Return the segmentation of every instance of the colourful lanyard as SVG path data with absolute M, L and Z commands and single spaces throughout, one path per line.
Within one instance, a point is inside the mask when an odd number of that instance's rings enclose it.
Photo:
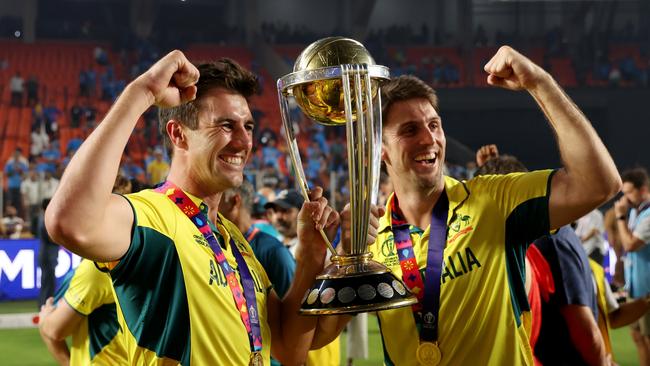
M 262 348 L 262 339 L 253 278 L 243 257 L 231 237 L 230 243 L 232 252 L 237 262 L 243 287 L 243 293 L 234 271 L 228 263 L 224 254 L 212 231 L 209 226 L 207 217 L 182 190 L 169 181 L 166 182 L 154 190 L 165 195 L 192 221 L 208 242 L 213 252 L 215 258 L 225 275 L 242 321 L 248 333 L 251 352 L 260 352 Z
M 428 342 L 436 342 L 438 335 L 438 319 L 440 300 L 440 283 L 444 248 L 447 234 L 447 219 L 449 203 L 447 193 L 443 190 L 432 212 L 426 270 L 425 278 L 426 282 L 421 278 L 410 235 L 409 223 L 405 220 L 395 194 L 391 203 L 391 221 L 394 238 L 403 274 L 403 279 L 411 291 L 416 295 L 419 302 L 412 307 L 413 311 L 422 313 L 422 326 L 420 332 L 420 340 Z M 425 293 L 429 295 L 424 297 Z

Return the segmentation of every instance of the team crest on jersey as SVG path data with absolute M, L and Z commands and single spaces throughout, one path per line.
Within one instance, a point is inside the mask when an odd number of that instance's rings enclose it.
M 474 228 L 472 225 L 472 220 L 471 216 L 465 214 L 459 213 L 456 218 L 449 226 L 447 241 L 448 245 L 454 243 L 456 240 L 474 230 Z
M 397 253 L 395 249 L 394 239 L 393 235 L 389 235 L 380 246 L 379 250 L 384 258 L 383 264 L 388 267 L 393 267 L 391 266 L 399 265 L 399 259 Z

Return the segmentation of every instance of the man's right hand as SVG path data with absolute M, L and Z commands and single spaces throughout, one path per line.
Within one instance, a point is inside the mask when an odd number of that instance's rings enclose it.
M 341 220 L 341 238 L 340 247 L 344 253 L 338 253 L 343 254 L 350 253 L 351 249 L 351 232 L 352 214 L 350 209 L 350 205 L 348 202 L 340 214 Z M 376 205 L 371 205 L 367 238 L 367 245 L 373 244 L 378 236 L 379 220 L 385 213 L 385 207 Z
M 181 51 L 174 50 L 158 61 L 147 71 L 133 82 L 143 85 L 150 96 L 151 103 L 163 108 L 173 107 L 195 99 L 197 91 L 196 83 L 199 79 L 199 71 L 185 56 Z

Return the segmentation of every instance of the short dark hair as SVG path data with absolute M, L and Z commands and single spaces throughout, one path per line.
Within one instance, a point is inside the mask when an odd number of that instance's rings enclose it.
M 501 175 L 518 172 L 528 172 L 528 170 L 523 163 L 520 162 L 516 157 L 509 155 L 502 155 L 491 159 L 486 162 L 481 166 L 480 166 L 474 174 L 474 176 L 496 174 Z
M 622 173 L 621 177 L 623 183 L 628 182 L 632 184 L 634 188 L 639 189 L 643 187 L 650 187 L 650 181 L 647 170 L 639 167 L 640 168 L 629 169 Z
M 193 130 L 197 129 L 199 124 L 198 117 L 201 102 L 206 93 L 217 88 L 223 88 L 241 95 L 247 99 L 258 91 L 258 78 L 251 72 L 240 65 L 235 61 L 229 58 L 221 58 L 213 62 L 201 63 L 197 65 L 200 75 L 199 79 L 196 84 L 197 91 L 195 100 L 180 105 L 175 107 L 159 109 L 159 129 L 166 147 L 171 154 L 172 145 L 166 130 L 166 125 L 169 120 L 177 120 L 183 125 Z
M 396 102 L 418 98 L 424 98 L 428 100 L 436 111 L 439 112 L 438 107 L 438 99 L 436 93 L 433 88 L 415 76 L 409 75 L 403 75 L 392 79 L 383 85 L 381 89 L 382 107 L 382 114 L 383 120 L 385 120 L 390 107 Z

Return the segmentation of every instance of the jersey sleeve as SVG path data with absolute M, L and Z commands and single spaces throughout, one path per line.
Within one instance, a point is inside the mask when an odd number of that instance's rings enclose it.
M 82 315 L 86 316 L 102 305 L 114 302 L 111 287 L 110 278 L 107 273 L 100 271 L 91 261 L 83 260 L 75 271 L 70 281 L 67 289 L 63 297 L 66 302 L 76 311 Z
M 161 214 L 161 209 L 155 206 L 155 201 L 150 200 L 147 195 L 154 194 L 143 191 L 136 194 L 129 194 L 123 196 L 132 208 L 134 217 L 133 224 L 131 230 L 131 241 L 128 249 L 124 256 L 119 260 L 105 263 L 98 262 L 97 266 L 102 269 L 110 271 L 112 276 L 129 271 L 130 267 L 137 266 L 139 262 L 138 257 L 146 254 L 152 248 L 143 244 L 149 240 L 160 241 L 168 238 L 160 238 L 165 235 L 156 235 L 156 233 L 173 233 L 176 229 L 176 224 L 174 220 L 165 220 Z M 174 203 L 163 201 L 165 205 Z M 147 230 L 150 228 L 154 228 L 154 230 Z M 156 238 L 149 238 L 153 235 Z
M 492 199 L 498 210 L 506 221 L 506 241 L 510 243 L 529 243 L 539 237 L 548 233 L 550 229 L 549 210 L 549 204 L 551 180 L 555 170 L 541 170 L 525 173 L 513 173 L 505 175 L 488 175 L 478 177 L 478 184 L 473 185 L 469 188 L 477 190 L 482 194 L 488 194 Z

